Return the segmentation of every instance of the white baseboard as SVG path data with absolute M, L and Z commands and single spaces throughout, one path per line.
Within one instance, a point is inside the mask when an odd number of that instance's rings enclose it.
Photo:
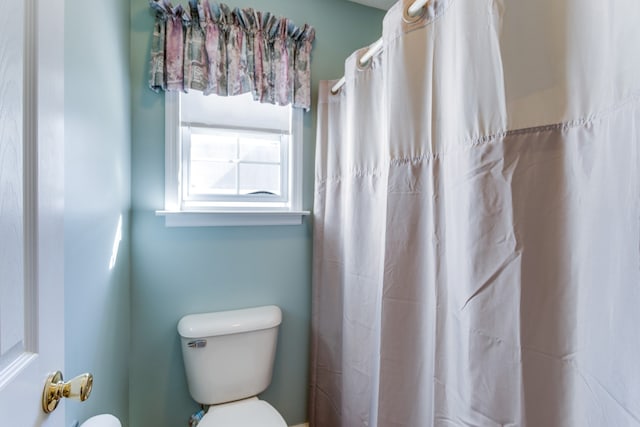
M 303 423 L 305 424 L 294 425 L 296 426 L 290 426 L 293 427 L 309 427 L 309 424 L 307 423 Z

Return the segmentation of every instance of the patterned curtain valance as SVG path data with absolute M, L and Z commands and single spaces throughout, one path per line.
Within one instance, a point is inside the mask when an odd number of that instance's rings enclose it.
M 225 4 L 210 3 L 206 0 L 189 0 L 188 12 L 180 5 L 174 8 L 168 0 L 151 0 L 150 4 L 156 15 L 151 55 L 150 88 L 156 91 L 187 91 L 191 89 L 202 91 L 205 95 L 212 94 L 227 96 L 251 92 L 255 100 L 265 103 L 293 106 L 310 110 L 310 56 L 315 33 L 314 28 L 307 25 L 299 27 L 286 18 L 279 18 L 267 12 L 260 12 L 253 9 L 231 9 Z

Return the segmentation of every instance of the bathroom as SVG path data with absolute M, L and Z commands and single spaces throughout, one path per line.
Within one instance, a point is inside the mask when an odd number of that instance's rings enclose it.
M 166 227 L 164 218 L 156 214 L 165 203 L 165 97 L 148 89 L 149 63 L 154 17 L 147 0 L 80 1 L 65 0 L 64 75 L 65 160 L 64 165 L 64 366 L 65 378 L 87 371 L 95 375 L 91 397 L 84 403 L 65 401 L 65 426 L 74 427 L 95 414 L 112 413 L 121 420 L 123 427 L 170 427 L 188 425 L 189 417 L 200 409 L 189 395 L 177 327 L 179 319 L 186 314 L 275 304 L 282 309 L 283 319 L 280 329 L 272 383 L 260 397 L 274 405 L 290 426 L 303 427 L 309 420 L 312 297 L 313 223 L 307 216 L 300 225 L 224 227 Z M 345 73 L 345 58 L 381 37 L 385 11 L 346 0 L 230 0 L 223 2 L 233 7 L 252 7 L 316 27 L 312 63 L 312 109 L 303 117 L 303 208 L 311 211 L 314 201 L 314 173 L 319 80 L 338 79 Z M 639 425 L 634 417 L 626 426 Z M 628 413 L 640 408 L 634 403 Z
M 271 304 L 279 305 L 284 312 L 272 384 L 263 397 L 275 406 L 291 426 L 307 422 L 308 375 L 312 233 L 309 219 L 297 226 L 167 228 L 155 213 L 164 203 L 164 97 L 148 89 L 148 62 L 154 16 L 147 0 L 65 1 L 65 131 L 65 254 L 66 356 L 65 377 L 90 370 L 95 377 L 92 395 L 85 403 L 66 402 L 67 426 L 104 411 L 115 414 L 126 427 L 169 427 L 186 425 L 190 415 L 199 409 L 188 393 L 176 325 L 183 314 Z M 234 0 L 225 2 L 231 6 L 252 7 L 315 26 L 317 32 L 312 61 L 313 99 L 316 103 L 318 79 L 340 78 L 344 70 L 344 60 L 352 51 L 379 38 L 384 11 L 343 0 Z M 313 202 L 315 110 L 304 116 L 304 208 L 310 209 Z M 114 268 L 108 269 L 120 215 L 123 219 L 123 232 Z

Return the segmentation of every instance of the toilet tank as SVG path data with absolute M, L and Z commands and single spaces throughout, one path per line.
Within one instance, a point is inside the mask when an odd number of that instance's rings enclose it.
M 187 315 L 178 322 L 178 329 L 189 390 L 193 399 L 200 404 L 211 405 L 238 400 L 254 396 L 265 390 L 271 381 L 278 331 L 282 318 L 281 310 L 276 305 L 237 310 Z

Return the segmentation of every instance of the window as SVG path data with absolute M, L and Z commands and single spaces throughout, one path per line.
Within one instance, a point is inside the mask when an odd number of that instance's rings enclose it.
M 255 102 L 250 94 L 232 97 L 204 96 L 200 92 L 180 93 L 166 92 L 165 210 L 156 213 L 164 216 L 167 226 L 246 225 L 274 225 L 301 224 L 303 216 L 310 213 L 301 210 L 302 149 L 301 128 L 302 112 L 296 109 Z
M 254 131 L 219 128 L 208 128 L 188 125 L 182 127 L 182 158 L 183 182 L 183 203 L 188 206 L 196 206 L 203 201 L 205 206 L 226 207 L 235 207 L 261 205 L 276 207 L 285 207 L 288 200 L 288 167 L 289 135 Z

